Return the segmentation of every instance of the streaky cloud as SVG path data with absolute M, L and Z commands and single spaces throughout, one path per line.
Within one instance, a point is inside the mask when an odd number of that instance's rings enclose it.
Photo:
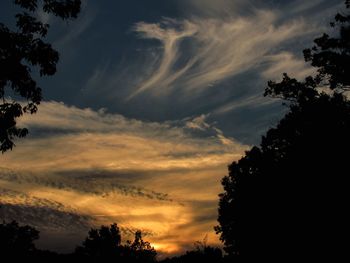
M 265 79 L 280 80 L 282 79 L 282 73 L 288 72 L 289 75 L 299 80 L 303 80 L 306 76 L 314 75 L 316 72 L 315 68 L 311 67 L 310 65 L 306 64 L 304 60 L 300 58 L 296 58 L 292 53 L 288 52 L 283 52 L 276 54 L 267 57 L 267 63 L 269 65 L 261 74 Z
M 147 81 L 146 81 L 134 92 L 128 97 L 128 100 L 133 98 L 138 94 L 155 86 L 164 81 L 165 85 L 170 84 L 186 72 L 186 71 L 190 66 L 188 65 L 176 72 L 172 72 L 172 69 L 179 55 L 179 43 L 186 38 L 194 35 L 197 31 L 196 25 L 188 21 L 179 22 L 174 19 L 166 19 L 161 22 L 163 23 L 153 24 L 149 24 L 142 22 L 137 23 L 134 27 L 134 31 L 138 32 L 141 37 L 160 40 L 163 46 L 163 55 L 160 64 L 158 68 Z M 180 29 L 176 29 L 176 25 L 180 27 Z
M 131 94 L 128 99 L 132 98 L 141 93 L 147 91 L 156 96 L 168 94 L 175 88 L 180 89 L 189 96 L 216 86 L 222 81 L 252 69 L 265 61 L 271 61 L 275 48 L 289 40 L 314 32 L 314 28 L 306 25 L 303 19 L 297 19 L 281 22 L 278 12 L 263 10 L 256 10 L 254 15 L 223 18 L 203 18 L 197 17 L 182 20 L 170 19 L 165 19 L 161 22 L 152 24 L 143 22 L 137 23 L 133 30 L 144 38 L 155 39 L 161 42 L 163 49 L 157 49 L 161 61 L 150 76 L 145 78 Z M 190 43 L 191 48 L 182 44 L 185 40 Z M 186 61 L 186 63 L 179 63 L 179 61 Z
M 129 185 L 133 180 L 125 180 L 125 176 L 129 176 L 128 172 L 120 173 L 99 170 L 95 171 L 91 169 L 84 171 L 75 170 L 71 171 L 67 170 L 62 170 L 57 172 L 53 171 L 42 173 L 35 173 L 28 171 L 19 171 L 7 169 L 0 167 L 0 180 L 11 183 L 22 184 L 29 184 L 33 187 L 45 187 L 53 189 L 57 189 L 77 192 L 99 196 L 105 198 L 116 194 L 134 197 L 136 196 L 148 199 L 153 199 L 161 201 L 171 202 L 173 201 L 167 194 L 153 191 L 140 186 Z M 138 172 L 141 174 L 142 177 L 142 172 Z
M 61 209 L 66 214 L 66 206 L 72 207 L 79 215 L 89 215 L 94 225 L 107 224 L 117 222 L 125 229 L 141 229 L 153 236 L 151 241 L 167 250 L 177 251 L 182 248 L 182 242 L 186 243 L 194 241 L 205 231 L 210 232 L 213 239 L 217 242 L 212 226 L 216 213 L 215 207 L 211 207 L 210 216 L 204 217 L 201 213 L 208 213 L 208 209 L 197 205 L 202 200 L 216 200 L 220 188 L 219 181 L 231 161 L 240 158 L 248 146 L 240 143 L 233 138 L 228 137 L 212 123 L 208 121 L 209 115 L 190 116 L 184 119 L 160 122 L 151 122 L 128 118 L 119 114 L 108 113 L 106 109 L 96 110 L 88 108 L 83 109 L 57 102 L 42 102 L 38 113 L 34 116 L 26 116 L 21 119 L 19 125 L 28 127 L 31 133 L 28 137 L 17 142 L 18 147 L 2 157 L 0 180 L 2 187 L 36 198 L 35 207 L 28 206 L 25 200 L 34 200 L 15 196 L 8 196 L 12 201 L 8 207 L 14 213 L 22 212 L 27 216 L 42 215 L 46 208 L 51 211 Z M 178 242 L 171 238 L 167 245 L 161 240 L 177 229 L 184 229 L 181 237 L 184 241 Z M 197 220 L 199 225 L 195 227 L 191 227 Z M 58 208 L 60 203 L 64 208 Z
M 94 221 L 92 217 L 88 215 L 80 214 L 78 211 L 66 204 L 44 198 L 36 197 L 26 193 L 12 190 L 4 188 L 0 188 L 1 201 L 0 199 L 2 220 L 10 221 L 14 220 L 18 221 L 22 224 L 28 224 L 38 228 L 41 230 L 46 230 L 58 232 L 61 231 L 67 232 L 86 231 L 92 226 Z

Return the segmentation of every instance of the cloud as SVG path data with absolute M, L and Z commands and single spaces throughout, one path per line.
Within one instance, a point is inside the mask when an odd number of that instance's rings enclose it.
M 97 11 L 93 8 L 88 8 L 88 1 L 82 1 L 81 7 L 81 11 L 76 20 L 72 21 L 68 24 L 65 24 L 69 26 L 65 28 L 65 34 L 56 39 L 53 44 L 55 46 L 60 50 L 68 51 L 68 46 L 72 44 L 74 40 L 77 40 L 91 25 L 95 19 Z M 46 17 L 40 13 L 39 12 L 39 16 L 46 20 Z
M 170 251 L 179 251 L 185 243 L 192 243 L 203 236 L 203 231 L 215 236 L 213 229 L 216 216 L 216 205 L 206 209 L 201 202 L 216 203 L 217 195 L 221 190 L 220 180 L 225 173 L 227 165 L 241 156 L 248 147 L 227 136 L 212 123 L 208 122 L 208 115 L 195 116 L 175 121 L 150 122 L 127 118 L 121 115 L 108 113 L 103 109 L 96 111 L 88 108 L 82 109 L 56 102 L 43 102 L 37 114 L 33 116 L 27 115 L 21 119 L 19 125 L 28 127 L 31 133 L 27 138 L 15 142 L 18 147 L 2 156 L 0 175 L 1 188 L 20 193 L 27 198 L 21 198 L 18 194 L 7 198 L 10 211 L 21 211 L 34 220 L 36 215 L 41 215 L 46 208 L 49 213 L 70 215 L 71 211 L 78 215 L 89 215 L 94 226 L 116 222 L 126 229 L 141 229 L 150 234 L 149 239 L 160 247 L 166 248 Z M 180 228 L 186 229 L 178 239 L 170 239 L 165 243 L 166 237 Z M 65 224 L 57 219 L 55 225 Z M 84 236 L 81 230 L 78 236 Z M 217 236 L 213 241 L 218 242 Z
M 18 192 L 0 188 L 1 198 L 1 209 L 2 219 L 8 221 L 16 220 L 23 224 L 27 224 L 41 229 L 42 230 L 48 230 L 60 232 L 61 231 L 68 232 L 87 231 L 93 224 L 93 218 L 87 215 L 83 215 L 68 206 L 69 205 L 42 198 L 34 197 L 26 194 L 22 192 Z
M 30 128 L 30 136 L 17 142 L 17 148 L 1 157 L 1 165 L 11 170 L 0 169 L 1 200 L 6 200 L 6 213 L 12 217 L 19 217 L 50 231 L 68 224 L 71 217 L 81 221 L 84 226 L 91 224 L 95 226 L 118 222 L 127 233 L 139 228 L 149 234 L 149 240 L 162 250 L 173 253 L 190 247 L 193 242 L 209 234 L 209 243 L 217 245 L 219 241 L 213 230 L 217 216 L 217 194 L 221 192 L 220 180 L 227 172 L 227 164 L 239 158 L 249 146 L 228 137 L 226 131 L 243 131 L 260 137 L 260 127 L 257 120 L 257 111 L 266 119 L 271 119 L 272 110 L 261 110 L 260 105 L 270 106 L 271 101 L 261 97 L 262 89 L 255 88 L 262 80 L 279 77 L 285 71 L 301 78 L 310 72 L 299 57 L 293 55 L 294 49 L 314 33 L 321 18 L 325 20 L 324 10 L 315 11 L 319 17 L 307 17 L 309 11 L 321 1 L 315 0 L 296 6 L 294 1 L 280 9 L 267 7 L 266 1 L 224 0 L 176 0 L 183 12 L 180 18 L 164 18 L 138 22 L 131 26 L 139 44 L 136 48 L 133 41 L 127 43 L 128 47 L 117 46 L 124 59 L 116 65 L 109 53 L 110 60 L 101 56 L 103 62 L 93 63 L 96 67 L 84 82 L 86 86 L 75 85 L 82 91 L 76 103 L 84 104 L 89 94 L 94 106 L 105 105 L 126 115 L 108 113 L 105 109 L 97 110 L 75 107 L 56 102 L 44 102 L 35 116 L 26 115 L 18 124 Z M 101 42 L 104 33 L 108 31 L 109 46 L 114 46 L 118 32 L 100 30 L 98 37 L 94 34 L 96 11 L 89 3 L 89 8 L 83 10 L 77 21 L 70 23 L 65 35 L 53 43 L 65 51 L 68 62 L 73 61 L 82 36 Z M 248 109 L 248 113 L 238 111 L 242 122 L 238 121 L 232 111 Z M 225 133 L 217 127 L 220 117 L 226 128 Z M 66 244 L 67 236 L 58 244 L 61 248 L 73 244 Z M 37 14 L 44 21 L 54 22 L 53 18 Z M 49 232 L 44 238 L 43 243 L 53 239 Z M 145 121 L 149 119 L 171 119 L 171 121 Z M 124 117 L 142 115 L 143 120 Z M 44 220 L 53 214 L 52 224 Z M 100 15 L 110 14 L 101 8 Z M 300 11 L 306 16 L 300 18 Z M 80 238 L 87 234 L 80 232 Z M 153 110 L 155 115 L 147 114 Z M 91 28 L 91 34 L 86 34 Z
M 287 52 L 283 52 L 278 54 L 272 55 L 267 57 L 267 63 L 270 65 L 261 73 L 264 78 L 270 80 L 270 79 L 277 80 L 275 79 L 282 80 L 282 73 L 287 73 L 294 78 L 301 80 L 308 76 L 316 74 L 316 69 L 305 63 L 304 59 L 298 59 L 291 53 Z
M 193 169 L 203 167 L 203 163 L 211 167 L 223 164 L 243 152 L 246 146 L 242 145 L 231 138 L 225 138 L 221 131 L 207 123 L 207 128 L 199 133 L 195 129 L 187 127 L 190 120 L 176 121 L 160 123 L 154 122 L 143 122 L 139 120 L 125 118 L 121 115 L 105 113 L 103 110 L 97 111 L 90 109 L 81 109 L 74 107 L 68 107 L 62 103 L 52 102 L 46 102 L 41 105 L 39 114 L 32 116 L 28 115 L 21 119 L 19 125 L 28 127 L 34 136 L 28 140 L 19 140 L 16 150 L 5 155 L 4 158 L 10 169 L 25 167 L 35 170 L 59 170 L 63 167 L 68 170 L 100 169 L 117 170 L 135 170 L 139 168 L 144 170 Z M 186 158 L 172 158 L 171 156 L 175 151 L 179 157 L 182 153 Z M 223 139 L 231 142 L 231 144 L 223 143 Z M 30 156 L 25 154 L 31 152 Z M 189 151 L 192 155 L 188 156 Z
M 131 201 L 138 201 L 139 205 L 133 205 L 134 211 L 126 211 L 125 206 L 111 203 L 122 199 L 107 197 L 103 203 L 98 197 L 79 195 L 64 190 L 41 186 L 40 190 L 37 189 L 38 185 L 32 183 L 29 185 L 22 181 L 11 185 L 5 182 L 1 177 L 0 198 L 0 215 L 2 219 L 8 222 L 15 220 L 23 225 L 29 225 L 34 227 L 40 231 L 40 239 L 38 243 L 40 248 L 48 249 L 63 252 L 70 252 L 85 239 L 90 228 L 98 228 L 102 224 L 108 225 L 113 222 L 117 222 L 121 228 L 124 243 L 128 239 L 132 239 L 134 234 L 139 229 L 143 229 L 143 236 L 150 236 L 154 235 L 154 229 L 147 229 L 148 223 L 154 224 L 155 219 L 171 221 L 172 220 L 162 214 L 155 202 L 154 204 L 155 210 L 159 213 L 149 214 L 144 211 L 140 210 L 140 205 L 146 205 L 136 198 Z M 95 205 L 105 208 L 103 209 L 90 208 Z M 138 221 L 143 221 L 143 226 L 137 225 Z M 137 228 L 130 226 L 128 222 L 135 224 Z M 107 208 L 113 210 L 114 213 L 108 213 Z M 130 199 L 125 199 L 126 202 L 130 205 Z M 74 195 L 75 199 L 69 199 Z M 12 175 L 16 175 L 12 170 Z
M 252 69 L 264 61 L 270 61 L 274 51 L 280 45 L 297 37 L 313 32 L 313 28 L 306 25 L 302 19 L 293 20 L 281 22 L 278 12 L 263 10 L 255 10 L 254 15 L 219 18 L 194 18 L 182 20 L 166 19 L 159 23 L 150 23 L 140 22 L 135 25 L 134 30 L 143 38 L 159 40 L 163 49 L 156 49 L 159 53 L 157 57 L 160 61 L 150 76 L 145 78 L 136 90 L 131 93 L 129 99 L 148 90 L 154 95 L 169 94 L 173 88 L 185 90 L 186 94 L 193 94 L 215 86 L 224 80 Z
M 164 48 L 161 61 L 158 67 L 149 79 L 148 79 L 133 93 L 128 97 L 130 99 L 139 93 L 151 88 L 160 83 L 165 83 L 162 85 L 168 85 L 184 74 L 189 66 L 186 66 L 182 69 L 176 72 L 172 72 L 172 69 L 179 55 L 179 43 L 186 38 L 192 36 L 196 33 L 197 29 L 196 25 L 188 21 L 181 22 L 181 23 L 173 19 L 164 19 L 161 24 L 149 24 L 142 22 L 135 24 L 134 31 L 138 32 L 142 38 L 156 39 L 162 42 Z M 176 25 L 180 27 L 180 29 L 175 29 Z
M 189 115 L 197 115 L 212 113 L 209 118 L 214 121 L 219 111 L 220 119 L 216 119 L 218 127 L 231 136 L 249 143 L 257 143 L 261 135 L 256 132 L 255 126 L 261 127 L 264 131 L 273 124 L 276 118 L 267 119 L 269 115 L 279 111 L 281 116 L 283 109 L 278 109 L 270 99 L 262 98 L 267 79 L 278 79 L 284 71 L 295 73 L 299 79 L 309 72 L 307 66 L 303 65 L 301 50 L 312 45 L 312 39 L 317 36 L 334 12 L 334 1 L 310 1 L 298 11 L 289 12 L 299 6 L 299 1 L 228 1 L 176 0 L 176 10 L 180 12 L 180 17 L 167 18 L 153 17 L 129 25 L 128 37 L 132 39 L 129 46 L 121 50 L 123 59 L 116 64 L 106 59 L 101 63 L 97 63 L 91 71 L 79 98 L 80 105 L 98 104 L 98 107 L 108 105 L 109 110 L 120 112 L 128 116 L 152 120 L 179 119 Z M 235 118 L 237 123 L 230 125 Z M 328 10 L 333 5 L 332 13 Z M 238 121 L 237 114 L 241 116 Z
M 307 1 L 299 0 L 295 0 L 291 3 L 287 5 L 287 9 L 292 13 L 299 13 L 307 11 L 316 7 L 326 1 L 324 0 L 313 0 Z
M 199 16 L 208 18 L 213 17 L 229 17 L 235 15 L 244 13 L 258 9 L 259 5 L 257 1 L 253 0 L 218 0 L 214 1 L 210 0 L 178 0 L 177 2 L 184 12 L 189 15 L 193 15 L 194 14 Z
M 213 111 L 213 115 L 219 115 L 223 114 L 239 109 L 248 107 L 251 109 L 264 106 L 265 105 L 269 105 L 277 102 L 264 97 L 260 94 L 256 95 L 253 95 L 242 100 L 235 100 L 231 102 L 225 104 L 219 107 Z
M 161 193 L 130 185 L 127 184 L 135 182 L 138 176 L 133 176 L 132 172 L 125 171 L 117 173 L 106 170 L 96 170 L 90 169 L 83 171 L 74 170 L 74 171 L 65 170 L 57 172 L 39 173 L 35 173 L 28 171 L 23 172 L 10 170 L 0 167 L 0 180 L 10 183 L 21 184 L 27 184 L 36 185 L 36 187 L 44 187 L 61 190 L 74 191 L 86 194 L 96 195 L 102 197 L 108 197 L 116 194 L 134 197 L 140 197 L 148 199 L 153 199 L 163 201 L 172 202 L 172 201 L 167 194 Z M 139 171 L 139 176 L 144 176 Z M 129 180 L 124 177 L 131 177 Z

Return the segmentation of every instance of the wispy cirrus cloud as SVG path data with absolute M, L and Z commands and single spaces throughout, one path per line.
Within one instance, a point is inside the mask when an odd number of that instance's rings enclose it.
M 292 53 L 288 52 L 282 52 L 277 54 L 266 57 L 266 61 L 269 65 L 266 69 L 262 71 L 261 75 L 267 80 L 272 79 L 274 80 L 282 78 L 282 73 L 287 73 L 294 78 L 301 80 L 308 76 L 316 74 L 316 69 L 305 63 L 304 59 L 299 58 L 299 59 L 295 57 Z
M 55 46 L 61 51 L 62 50 L 67 51 L 68 47 L 71 48 L 71 46 L 74 42 L 76 40 L 89 28 L 95 19 L 97 11 L 93 8 L 88 8 L 88 1 L 83 0 L 81 6 L 81 11 L 78 17 L 74 23 L 66 23 L 67 29 L 64 35 L 62 35 L 55 40 L 53 44 Z M 47 14 L 40 11 L 38 15 L 40 19 L 49 21 L 50 15 Z
M 205 122 L 205 118 L 186 119 L 177 121 L 159 122 L 145 122 L 134 119 L 129 119 L 117 114 L 108 114 L 103 110 L 95 111 L 91 109 L 81 109 L 74 107 L 69 107 L 61 103 L 53 102 L 46 102 L 41 105 L 40 112 L 35 116 L 26 116 L 21 119 L 19 124 L 28 127 L 32 132 L 33 138 L 29 140 L 20 140 L 15 151 L 6 154 L 4 158 L 10 168 L 16 168 L 25 167 L 36 170 L 55 169 L 60 170 L 63 166 L 67 170 L 92 168 L 133 170 L 137 168 L 158 170 L 177 169 L 193 169 L 202 167 L 204 162 L 209 166 L 219 165 L 241 153 L 246 147 L 231 138 L 227 138 L 214 126 Z M 206 129 L 198 128 L 200 120 Z M 25 151 L 30 151 L 31 155 L 26 155 Z M 197 125 L 189 125 L 195 121 Z M 174 158 L 174 152 L 178 157 Z M 16 162 L 12 161 L 16 158 Z
M 247 134 L 259 137 L 265 127 L 275 125 L 270 116 L 282 110 L 269 107 L 272 102 L 262 97 L 265 80 L 279 78 L 284 71 L 299 78 L 312 73 L 294 53 L 309 45 L 313 37 L 319 34 L 321 24 L 333 15 L 335 10 L 326 9 L 338 0 L 282 1 L 239 0 L 170 0 L 165 4 L 178 7 L 178 13 L 169 11 L 163 19 L 161 12 L 139 17 L 133 16 L 134 5 L 144 1 L 114 1 L 109 5 L 84 1 L 83 9 L 78 19 L 67 26 L 56 24 L 58 30 L 53 42 L 62 55 L 61 67 L 54 81 L 41 86 L 53 89 L 46 97 L 66 100 L 77 105 L 90 105 L 96 108 L 103 106 L 114 112 L 121 112 L 125 115 L 107 113 L 104 109 L 79 108 L 56 102 L 44 102 L 36 116 L 25 116 L 19 124 L 30 128 L 30 136 L 17 142 L 15 150 L 0 157 L 0 166 L 8 167 L 13 172 L 7 173 L 0 168 L 0 195 L 7 218 L 21 218 L 26 222 L 55 233 L 57 240 L 57 229 L 80 230 L 78 242 L 85 236 L 87 227 L 117 222 L 126 230 L 142 229 L 149 234 L 149 239 L 160 251 L 175 252 L 189 248 L 193 242 L 209 234 L 209 243 L 220 244 L 213 230 L 217 216 L 217 194 L 221 191 L 220 180 L 227 172 L 227 164 L 239 158 L 249 146 L 227 136 L 228 132 L 251 144 L 252 139 L 246 140 Z M 67 242 L 75 233 L 69 233 L 58 246 L 72 249 L 75 244 Z M 55 18 L 38 12 L 39 19 L 54 24 Z M 144 4 L 146 14 L 158 4 Z M 48 235 L 42 239 L 45 246 L 54 237 Z M 125 117 L 136 116 L 144 120 Z M 259 118 L 265 120 L 261 125 Z M 82 230 L 73 221 L 81 225 Z
M 190 66 L 189 64 L 177 72 L 173 72 L 172 70 L 179 56 L 179 44 L 186 38 L 194 35 L 197 31 L 197 26 L 194 24 L 188 21 L 179 22 L 173 19 L 164 19 L 161 24 L 150 24 L 142 22 L 135 24 L 134 31 L 139 33 L 142 38 L 156 39 L 162 42 L 163 46 L 163 53 L 161 61 L 158 67 L 149 79 L 146 80 L 135 92 L 131 94 L 129 98 L 136 96 L 137 94 L 160 84 L 167 86 L 183 75 Z M 176 25 L 181 28 L 176 29 Z
M 219 18 L 194 18 L 183 20 L 165 19 L 159 23 L 149 23 L 141 22 L 136 24 L 134 29 L 141 37 L 160 41 L 162 48 L 158 49 L 159 53 L 157 58 L 160 62 L 151 75 L 143 80 L 137 89 L 132 92 L 129 99 L 148 90 L 154 95 L 167 94 L 175 88 L 184 90 L 188 94 L 199 92 L 214 86 L 224 80 L 252 69 L 265 61 L 271 61 L 270 57 L 277 53 L 275 49 L 288 40 L 313 32 L 313 28 L 305 24 L 304 20 L 298 19 L 281 22 L 278 12 L 263 10 L 255 10 L 254 15 Z M 276 59 L 282 57 L 275 57 L 274 62 L 279 63 Z
M 268 79 L 279 79 L 284 71 L 300 79 L 312 72 L 303 62 L 301 50 L 312 45 L 312 39 L 317 36 L 334 12 L 334 3 L 316 0 L 301 6 L 300 1 L 240 1 L 227 1 L 175 0 L 182 17 L 146 19 L 129 25 L 128 37 L 132 37 L 131 54 L 125 50 L 123 60 L 116 65 L 107 60 L 97 64 L 91 72 L 82 91 L 82 99 L 92 103 L 98 98 L 108 102 L 98 105 L 108 105 L 109 109 L 117 111 L 129 116 L 154 120 L 177 119 L 190 115 L 197 115 L 213 113 L 209 118 L 213 121 L 219 112 L 218 126 L 228 134 L 242 140 L 246 140 L 250 143 L 255 143 L 261 134 L 256 135 L 256 125 L 267 128 L 276 119 L 267 117 L 269 112 L 284 111 L 277 108 L 272 101 L 262 97 Z M 238 120 L 235 114 L 249 115 Z M 226 125 L 235 118 L 237 122 L 233 125 Z

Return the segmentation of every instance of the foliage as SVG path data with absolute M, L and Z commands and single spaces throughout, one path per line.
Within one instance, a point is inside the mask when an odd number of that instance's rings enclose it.
M 101 262 L 105 261 L 128 262 L 157 262 L 157 252 L 148 241 L 142 240 L 142 231 L 136 231 L 134 240 L 122 244 L 120 230 L 116 223 L 109 226 L 102 226 L 98 229 L 91 229 L 88 233 L 87 238 L 83 241 L 82 246 L 77 247 L 73 254 L 61 254 L 50 251 L 37 249 L 33 243 L 39 238 L 39 231 L 30 226 L 19 226 L 18 222 L 14 222 L 0 224 L 0 252 L 5 259 L 10 258 L 14 261 L 19 260 L 32 260 L 35 262 L 62 262 L 66 261 L 71 262 L 75 261 L 78 262 Z M 218 263 L 231 262 L 223 257 L 221 249 L 206 245 L 206 240 L 202 242 L 196 242 L 193 251 L 187 251 L 184 255 L 164 259 L 158 262 L 168 263 L 213 262 Z
M 0 151 L 4 152 L 14 147 L 14 137 L 25 137 L 29 131 L 25 128 L 20 128 L 16 125 L 17 119 L 25 113 L 32 114 L 36 112 L 42 98 L 42 91 L 32 76 L 32 69 L 38 68 L 40 76 L 49 76 L 56 73 L 56 65 L 59 59 L 59 54 L 51 45 L 43 40 L 47 34 L 49 25 L 39 21 L 35 16 L 35 12 L 41 7 L 44 12 L 54 15 L 63 19 L 76 18 L 80 10 L 81 0 L 44 0 L 40 1 L 36 0 L 15 0 L 14 3 L 20 7 L 24 11 L 15 15 L 16 21 L 16 30 L 14 31 L 2 23 L 0 23 L 0 98 L 2 102 L 0 105 Z M 26 100 L 26 105 L 8 97 L 11 94 Z
M 127 241 L 127 243 L 124 247 L 124 254 L 129 255 L 128 257 L 128 261 L 152 262 L 156 261 L 157 252 L 156 251 L 151 245 L 149 242 L 143 240 L 142 237 L 142 232 L 140 231 L 136 231 L 135 236 L 135 238 L 133 242 L 129 241 Z
M 120 230 L 117 224 L 113 224 L 109 227 L 103 226 L 99 229 L 92 229 L 89 231 L 88 236 L 84 242 L 82 246 L 77 248 L 76 251 L 77 254 L 91 258 L 101 258 L 99 257 L 113 258 L 120 257 L 121 251 L 120 246 L 121 248 L 121 237 Z
M 302 83 L 284 74 L 282 82 L 277 83 L 269 80 L 264 96 L 278 97 L 286 101 L 291 109 L 275 128 L 271 128 L 262 139 L 260 146 L 254 146 L 243 158 L 229 166 L 229 175 L 223 178 L 222 183 L 225 191 L 220 195 L 218 225 L 215 229 L 224 243 L 226 252 L 231 256 L 239 256 L 249 257 L 258 256 L 268 258 L 276 257 L 280 259 L 309 255 L 315 256 L 337 254 L 347 251 L 342 241 L 345 237 L 342 232 L 346 225 L 344 217 L 349 198 L 347 193 L 348 184 L 346 178 L 348 171 L 347 159 L 350 146 L 350 103 L 344 93 L 349 90 L 349 58 L 350 52 L 349 31 L 349 16 L 338 14 L 331 25 L 340 29 L 338 39 L 325 35 L 315 40 L 316 46 L 304 51 L 305 60 L 318 69 L 318 74 L 313 77 L 309 76 Z M 350 1 L 346 1 L 347 9 Z
M 5 223 L 0 224 L 0 250 L 3 257 L 7 255 L 19 255 L 24 256 L 28 255 L 32 253 L 36 250 L 34 243 L 39 237 L 39 231 L 32 227 L 28 226 L 21 226 L 15 221 L 9 223 Z
M 88 234 L 88 236 L 81 247 L 77 247 L 75 254 L 76 258 L 99 259 L 113 259 L 130 262 L 152 262 L 156 261 L 156 252 L 149 242 L 143 240 L 141 231 L 136 231 L 134 242 L 127 241 L 125 245 L 121 244 L 121 235 L 120 230 L 117 224 L 113 224 L 109 227 L 103 226 L 99 229 L 91 229 Z

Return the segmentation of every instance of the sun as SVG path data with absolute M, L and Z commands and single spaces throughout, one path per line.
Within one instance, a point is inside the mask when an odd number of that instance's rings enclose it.
M 153 243 L 151 244 L 158 253 L 163 254 L 173 254 L 179 252 L 179 247 L 173 244 L 167 244 L 157 243 Z

